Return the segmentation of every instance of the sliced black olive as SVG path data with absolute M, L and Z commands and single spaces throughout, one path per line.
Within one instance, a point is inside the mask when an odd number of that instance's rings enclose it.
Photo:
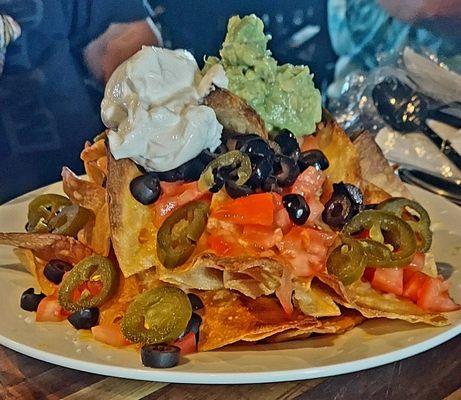
M 196 295 L 192 293 L 188 293 L 187 295 L 191 304 L 193 312 L 194 311 L 195 311 L 203 308 L 204 306 L 202 301 L 199 296 Z
M 199 334 L 200 326 L 202 322 L 202 318 L 198 314 L 194 313 L 192 313 L 191 317 L 187 326 L 183 333 L 182 333 L 178 339 L 181 339 L 188 334 L 188 333 L 193 332 L 196 338 L 196 343 L 198 343 L 199 339 Z
M 238 134 L 226 132 L 227 133 L 223 133 L 222 137 L 229 151 L 234 150 L 239 150 L 246 142 L 261 138 L 259 135 L 255 134 Z
M 235 181 L 229 180 L 225 182 L 225 185 L 226 191 L 229 196 L 234 199 L 241 197 L 247 196 L 253 193 L 255 192 L 249 187 L 245 185 L 239 185 L 234 182 Z
M 253 163 L 253 169 L 252 174 L 249 179 L 245 184 L 246 185 L 254 189 L 261 187 L 268 177 L 272 174 L 273 170 L 273 165 L 272 160 L 268 157 L 260 158 L 260 159 Z
M 261 189 L 265 192 L 274 192 L 281 193 L 282 190 L 277 183 L 277 179 L 275 176 L 271 175 L 262 183 Z
M 266 141 L 261 138 L 257 138 L 259 139 L 250 140 L 244 143 L 239 149 L 243 153 L 247 154 L 252 160 L 256 160 L 259 158 L 266 158 L 272 161 L 274 157 L 274 151 L 270 147 Z
M 45 267 L 43 272 L 45 277 L 50 281 L 56 284 L 60 284 L 62 280 L 64 274 L 72 269 L 74 267 L 69 263 L 62 260 L 54 259 L 48 262 Z
M 299 144 L 296 138 L 293 133 L 287 130 L 282 130 L 274 139 L 276 143 L 280 146 L 281 153 L 297 161 L 300 153 L 300 149 Z
M 325 208 L 322 214 L 323 221 L 333 228 L 340 229 L 352 218 L 351 212 L 352 204 L 348 196 L 344 194 L 338 194 L 332 196 L 325 205 Z
M 313 150 L 309 150 L 301 153 L 298 160 L 298 164 L 302 172 L 309 167 L 312 166 L 318 170 L 326 170 L 329 166 L 329 162 L 328 160 L 322 151 L 315 149 Z
M 217 171 L 213 174 L 214 176 L 214 182 L 213 186 L 208 190 L 212 193 L 217 193 L 224 185 L 226 181 L 226 179 L 223 175 L 219 169 L 218 171 Z
M 92 308 L 87 308 L 77 311 L 73 313 L 67 318 L 70 323 L 77 329 L 90 329 L 94 326 L 98 325 L 99 321 L 99 315 L 100 315 L 98 307 L 90 307 Z
M 183 174 L 183 170 L 179 167 L 172 170 L 161 172 L 157 172 L 158 178 L 159 176 L 160 181 L 170 182 L 174 182 L 184 180 Z
M 329 201 L 325 204 L 325 208 L 322 215 L 324 222 L 325 222 L 332 227 L 340 229 L 354 216 L 364 209 L 363 202 L 363 195 L 360 189 L 354 185 L 341 182 L 333 184 L 333 194 Z
M 179 356 L 180 350 L 177 346 L 157 344 L 152 344 L 150 345 L 144 345 L 141 349 L 141 357 L 143 365 L 148 367 L 157 368 L 169 368 L 173 367 L 177 365 L 179 361 Z
M 291 158 L 287 156 L 281 155 L 276 155 L 274 163 L 274 171 L 276 179 L 278 186 L 282 187 L 286 187 L 290 186 L 294 183 L 300 172 L 299 168 L 296 162 Z
M 225 153 L 229 151 L 225 143 L 221 143 L 216 149 L 214 152 L 215 155 L 220 155 Z
M 303 196 L 296 194 L 286 194 L 282 199 L 283 204 L 288 213 L 291 220 L 297 225 L 302 225 L 306 223 L 310 214 L 310 209 Z
M 28 289 L 22 293 L 20 301 L 20 306 L 23 310 L 28 311 L 37 311 L 38 306 L 41 300 L 46 297 L 44 293 L 37 294 L 36 295 L 33 288 L 30 288 Z
M 149 173 L 137 177 L 132 180 L 130 184 L 130 189 L 131 193 L 136 200 L 142 204 L 146 205 L 154 203 L 159 197 L 161 193 L 161 191 L 159 179 L 156 173 Z

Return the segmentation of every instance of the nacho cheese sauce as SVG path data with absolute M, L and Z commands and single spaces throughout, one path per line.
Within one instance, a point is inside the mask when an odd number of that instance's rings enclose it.
M 104 98 L 101 105 L 101 116 L 104 123 L 110 130 L 108 136 L 111 153 L 116 159 L 129 158 L 149 171 L 167 171 L 175 168 L 192 159 L 205 149 L 213 151 L 219 146 L 222 128 L 212 108 L 200 104 L 200 100 L 204 97 L 216 86 L 227 88 L 228 81 L 222 66 L 217 65 L 202 75 L 192 54 L 185 50 L 171 50 L 162 48 L 145 46 L 140 51 L 120 65 L 114 72 L 106 86 Z

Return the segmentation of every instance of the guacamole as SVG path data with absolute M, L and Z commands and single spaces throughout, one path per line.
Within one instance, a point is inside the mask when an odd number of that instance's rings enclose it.
M 315 88 L 308 66 L 294 66 L 290 64 L 278 65 L 267 48 L 270 36 L 263 33 L 264 26 L 262 21 L 253 14 L 242 18 L 234 16 L 228 21 L 228 30 L 220 52 L 221 58 L 209 57 L 206 61 L 205 70 L 214 64 L 221 63 L 229 80 L 229 90 L 243 99 L 259 113 L 269 131 L 287 129 L 299 136 L 314 132 L 316 123 L 321 120 L 321 93 Z

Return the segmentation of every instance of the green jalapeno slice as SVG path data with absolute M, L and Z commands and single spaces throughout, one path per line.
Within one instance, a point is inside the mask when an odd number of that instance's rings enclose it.
M 172 269 L 184 263 L 192 254 L 200 237 L 204 231 L 206 226 L 209 206 L 208 202 L 200 201 L 193 201 L 179 208 L 166 218 L 159 230 L 157 236 L 157 254 L 159 259 L 166 268 Z
M 85 308 L 98 307 L 107 301 L 114 293 L 117 288 L 118 280 L 118 271 L 110 259 L 99 255 L 92 255 L 87 257 L 74 266 L 65 278 L 61 284 L 58 291 L 58 300 L 61 306 L 66 310 L 74 312 Z M 93 295 L 84 286 L 90 282 L 98 282 L 101 286 L 99 293 Z M 75 293 L 82 290 L 78 298 L 75 298 Z
M 137 296 L 133 302 L 129 305 L 125 314 L 121 322 L 121 329 L 124 336 L 133 343 L 153 344 L 169 342 L 178 338 L 185 330 L 192 314 L 192 308 L 188 297 L 180 288 L 166 286 L 151 289 Z

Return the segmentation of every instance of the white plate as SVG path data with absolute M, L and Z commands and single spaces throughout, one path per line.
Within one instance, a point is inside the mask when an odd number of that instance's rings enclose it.
M 23 311 L 19 308 L 19 298 L 23 290 L 35 284 L 32 277 L 19 266 L 10 248 L 2 246 L 0 250 L 0 316 L 0 343 L 19 352 L 38 359 L 74 369 L 112 376 L 136 379 L 168 382 L 217 384 L 224 383 L 254 383 L 296 380 L 336 375 L 374 367 L 405 358 L 424 351 L 449 340 L 461 332 L 461 312 L 449 313 L 450 326 L 438 328 L 386 320 L 370 320 L 344 335 L 315 337 L 307 340 L 270 345 L 239 345 L 223 350 L 195 354 L 187 357 L 177 367 L 167 370 L 143 368 L 138 353 L 130 349 L 115 349 L 82 336 L 67 323 L 34 323 L 34 314 Z M 456 301 L 461 302 L 461 208 L 420 189 L 410 188 L 415 196 L 429 211 L 433 219 L 434 239 L 434 250 L 437 261 L 454 267 L 451 283 L 451 291 Z M 21 197 L 0 207 L 0 231 L 22 231 L 25 223 L 27 202 L 38 192 L 57 192 L 60 186 L 56 184 Z

